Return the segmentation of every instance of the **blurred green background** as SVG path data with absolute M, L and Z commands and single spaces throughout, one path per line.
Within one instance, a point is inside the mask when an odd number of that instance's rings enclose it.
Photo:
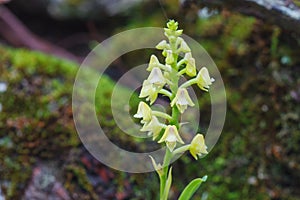
M 170 199 L 176 199 L 184 186 L 192 179 L 207 174 L 208 180 L 195 195 L 194 199 L 209 200 L 218 199 L 269 200 L 300 200 L 300 122 L 300 38 L 294 32 L 256 18 L 240 14 L 222 6 L 208 7 L 176 0 L 158 1 L 134 0 L 130 1 L 80 0 L 45 1 L 31 0 L 27 1 L 15 0 L 1 6 L 13 16 L 5 15 L 0 21 L 0 199 L 125 199 L 158 199 L 158 179 L 155 173 L 141 174 L 131 174 L 112 170 L 97 161 L 85 150 L 76 133 L 72 116 L 71 98 L 74 79 L 80 62 L 95 45 L 109 37 L 124 30 L 149 26 L 164 27 L 168 19 L 176 19 L 185 33 L 198 41 L 212 57 L 220 70 L 226 88 L 228 107 L 225 125 L 221 136 L 216 146 L 206 157 L 196 162 L 188 153 L 174 164 L 174 179 Z M 99 114 L 99 120 L 113 142 L 130 150 L 143 151 L 145 147 L 143 141 L 133 139 L 119 130 L 115 123 L 110 110 L 110 97 L 116 80 L 132 67 L 148 62 L 150 50 L 130 52 L 112 63 L 105 77 L 101 80 L 104 87 L 98 88 L 96 98 L 96 109 Z M 209 113 L 209 95 L 204 95 L 198 100 L 202 113 Z M 12 30 L 21 31 L 20 27 L 29 30 L 29 36 Z M 205 129 L 208 123 L 208 119 L 200 123 L 200 129 Z M 136 103 L 133 99 L 131 110 L 135 111 Z M 5 19 L 19 19 L 20 24 L 13 20 L 8 20 L 5 24 Z M 122 92 L 130 92 L 126 89 Z

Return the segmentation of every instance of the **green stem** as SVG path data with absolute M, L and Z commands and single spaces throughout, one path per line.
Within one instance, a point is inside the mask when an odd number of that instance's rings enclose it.
M 179 128 L 179 117 L 180 113 L 177 107 L 177 106 L 174 105 L 172 108 L 172 120 L 170 122 L 171 125 L 175 125 L 177 128 L 178 130 Z
M 190 146 L 190 144 L 186 145 L 180 147 L 176 149 L 172 152 L 173 156 L 177 155 L 175 154 L 183 153 L 188 150 L 189 150 Z
M 186 61 L 185 59 L 181 59 L 177 64 L 177 68 L 181 68 L 179 67 L 187 62 Z
M 163 174 L 162 176 L 159 176 L 160 182 L 160 200 L 162 200 L 163 195 L 165 186 L 165 182 L 167 182 L 163 180 L 166 178 L 163 178 Z
M 165 89 L 161 89 L 159 92 L 159 93 L 164 95 L 170 98 L 169 99 L 173 98 L 172 97 L 172 93 Z
M 186 68 L 183 69 L 176 74 L 179 76 L 183 75 L 186 71 Z
M 166 147 L 166 151 L 163 163 L 162 176 L 160 178 L 160 200 L 164 200 L 162 199 L 164 192 L 164 191 L 167 179 L 168 173 L 170 162 L 172 158 L 172 152 L 167 148 Z
M 167 67 L 166 65 L 160 64 L 159 63 L 159 67 L 164 70 L 168 72 L 172 70 L 172 69 Z
M 181 88 L 186 88 L 192 85 L 197 83 L 197 79 L 195 78 L 192 79 L 184 83 L 179 87 Z
M 170 73 L 170 79 L 173 84 L 170 85 L 171 94 L 169 97 L 171 101 L 172 101 L 176 94 L 178 89 L 179 76 L 177 75 L 180 65 L 178 66 L 177 62 L 178 58 L 178 54 L 176 52 L 175 54 L 176 50 L 177 47 L 175 43 L 171 41 L 170 45 L 173 53 L 174 60 L 175 60 L 173 64 L 171 65 L 172 69 Z M 169 167 L 171 160 L 173 156 L 172 152 L 167 148 L 166 147 L 166 151 L 163 163 L 162 175 L 160 177 L 160 200 L 165 200 L 167 199 L 163 199 L 163 196 L 166 185 L 166 183 L 168 176 Z M 178 128 L 179 128 L 179 116 L 180 112 L 176 106 L 172 106 L 172 115 L 169 120 L 169 124 L 174 125 Z
M 170 121 L 173 119 L 171 116 L 165 113 L 158 111 L 152 111 L 152 114 L 158 117 L 164 118 Z

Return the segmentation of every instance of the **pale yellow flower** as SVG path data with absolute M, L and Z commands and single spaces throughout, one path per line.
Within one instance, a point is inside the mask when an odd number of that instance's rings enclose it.
M 157 87 L 162 87 L 164 86 L 166 82 L 165 77 L 164 77 L 162 72 L 159 67 L 154 67 L 150 73 L 148 79 L 149 83 L 150 83 Z
M 184 144 L 184 143 L 179 134 L 176 126 L 174 125 L 168 125 L 166 128 L 162 137 L 158 142 L 159 143 L 166 142 L 166 144 L 170 151 L 173 151 L 176 146 L 176 142 L 180 142 L 180 143 Z
M 142 118 L 142 123 L 147 123 L 151 121 L 152 117 L 152 111 L 151 109 L 145 102 L 141 101 L 138 106 L 138 108 L 137 113 L 133 116 L 136 118 Z
M 190 145 L 190 146 L 189 150 L 192 156 L 197 160 L 199 158 L 196 156 L 201 156 L 201 155 L 209 153 L 207 151 L 207 146 L 205 145 L 205 141 L 203 135 L 201 134 L 197 134 L 193 139 Z
M 177 107 L 182 114 L 187 108 L 187 106 L 194 106 L 194 104 L 191 99 L 186 88 L 179 88 L 175 97 L 172 101 L 171 104 L 172 107 L 176 104 Z
M 191 51 L 191 50 L 185 41 L 180 37 L 178 37 L 177 40 L 177 45 L 180 45 L 178 51 L 180 52 L 187 53 Z
M 162 40 L 158 45 L 157 43 L 156 47 L 158 50 L 169 49 L 169 44 L 165 41 L 167 40 Z
M 197 84 L 201 90 L 208 91 L 209 87 L 212 83 L 213 81 L 214 83 L 214 79 L 210 77 L 209 73 L 206 67 L 203 67 L 199 72 L 196 78 L 197 82 Z
M 151 70 L 155 67 L 159 67 L 160 63 L 158 59 L 155 55 L 151 55 L 148 67 L 146 70 L 149 71 L 153 71 Z
M 149 103 L 152 104 L 153 104 L 157 98 L 158 96 L 158 89 L 152 84 L 147 80 L 146 79 L 143 83 L 143 84 L 139 97 L 141 98 L 145 98 L 146 96 L 146 100 L 151 102 Z
M 141 129 L 141 131 L 146 132 L 148 132 L 148 135 L 152 135 L 153 136 L 153 140 L 157 138 L 159 135 L 163 127 L 162 125 L 157 118 L 158 117 L 152 116 L 152 118 L 150 122 L 144 125 Z

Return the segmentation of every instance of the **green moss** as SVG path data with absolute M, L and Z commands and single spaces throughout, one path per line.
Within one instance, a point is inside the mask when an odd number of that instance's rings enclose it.
M 65 184 L 67 189 L 72 190 L 76 189 L 71 187 L 76 187 L 76 183 L 81 189 L 85 190 L 90 197 L 89 199 L 98 199 L 97 196 L 97 195 L 94 191 L 93 187 L 90 183 L 87 177 L 86 172 L 84 168 L 77 165 L 70 165 L 66 166 L 65 170 L 67 174 L 68 180 L 70 181 Z M 73 186 L 69 185 L 72 184 L 73 184 Z M 74 179 L 76 180 L 73 180 Z
M 75 75 L 77 68 L 76 64 L 62 60 L 36 52 L 30 52 L 24 49 L 17 50 L 4 47 L 0 47 L 0 61 L 1 81 L 7 84 L 7 91 L 0 94 L 0 101 L 3 107 L 0 117 L 0 140 L 2 144 L 0 147 L 0 165 L 4 167 L 0 169 L 1 184 L 7 182 L 8 184 L 3 187 L 9 200 L 19 198 L 31 175 L 32 166 L 40 159 L 47 159 L 57 157 L 57 155 L 63 156 L 63 152 L 67 153 L 67 150 L 79 144 L 79 141 L 75 132 L 71 117 L 71 107 L 65 103 L 70 102 L 70 93 L 72 86 L 72 81 Z M 60 110 L 64 113 L 63 117 L 60 113 Z
M 300 76 L 299 71 L 294 69 L 299 63 L 298 57 L 294 54 L 300 50 L 295 41 L 293 46 L 288 46 L 289 42 L 281 35 L 281 31 L 278 27 L 268 26 L 257 20 L 239 15 L 227 13 L 227 17 L 220 15 L 214 16 L 208 19 L 198 19 L 198 32 L 201 37 L 199 41 L 212 56 L 220 69 L 226 88 L 228 104 L 228 108 L 225 126 L 220 139 L 210 154 L 199 162 L 199 166 L 190 159 L 184 158 L 181 162 L 188 166 L 184 176 L 182 171 L 174 176 L 189 177 L 201 176 L 208 174 L 209 178 L 195 198 L 200 199 L 202 194 L 207 195 L 207 199 L 295 199 L 299 198 L 297 191 L 299 184 L 294 181 L 300 175 L 298 166 L 289 164 L 299 162 L 300 157 L 296 155 L 299 150 L 299 126 L 298 122 L 300 109 L 299 102 L 295 98 Z M 209 107 L 209 99 L 203 98 L 199 102 L 201 106 L 201 114 L 206 112 L 206 107 Z M 285 56 L 289 57 L 290 63 L 283 63 L 281 59 Z M 185 184 L 190 180 L 183 179 Z M 269 191 L 274 192 L 271 196 Z
M 38 160 L 49 159 L 57 159 L 64 160 L 70 149 L 77 147 L 80 143 L 73 123 L 71 103 L 72 89 L 75 76 L 78 68 L 77 64 L 40 53 L 21 49 L 13 49 L 0 46 L 0 67 L 1 77 L 0 81 L 7 84 L 7 91 L 0 93 L 0 101 L 3 106 L 0 117 L 0 166 L 4 166 L 0 170 L 0 184 L 7 182 L 6 186 L 2 186 L 8 199 L 14 199 L 19 198 L 31 176 L 31 171 L 32 167 Z M 106 76 L 102 76 L 96 96 L 96 110 L 99 115 L 100 123 L 109 133 L 112 138 L 119 138 L 126 144 L 130 143 L 128 138 L 116 137 L 120 135 L 120 130 L 116 128 L 110 109 L 106 109 L 111 106 L 110 98 L 115 83 Z M 87 180 L 84 177 L 84 169 L 76 166 L 72 166 L 67 169 L 68 174 L 73 173 L 77 179 L 79 186 L 91 194 L 93 189 L 87 184 Z M 120 88 L 116 90 L 119 95 L 125 95 L 130 89 Z M 133 98 L 133 105 L 138 103 Z
M 68 157 L 70 150 L 79 148 L 80 141 L 75 130 L 72 116 L 71 99 L 74 79 L 78 68 L 77 64 L 40 53 L 21 49 L 13 49 L 0 46 L 0 67 L 1 77 L 0 81 L 8 85 L 7 91 L 0 93 L 0 101 L 3 107 L 0 117 L 0 166 L 5 167 L 0 169 L 0 183 L 8 199 L 13 199 L 20 198 L 22 193 L 31 177 L 31 168 L 40 160 L 49 160 L 53 159 L 64 160 Z M 109 138 L 118 145 L 127 149 L 134 149 L 139 151 L 143 151 L 143 146 L 136 145 L 141 139 L 132 140 L 132 137 L 124 133 L 116 124 L 111 108 L 112 104 L 111 100 L 111 96 L 114 90 L 117 99 L 113 102 L 117 113 L 124 112 L 125 98 L 123 97 L 128 96 L 130 100 L 128 110 L 131 114 L 136 112 L 136 108 L 139 101 L 136 94 L 129 89 L 122 86 L 116 86 L 114 82 L 104 74 L 99 81 L 95 97 L 95 108 L 98 115 L 99 122 Z M 79 158 L 73 158 L 75 161 L 65 167 L 64 178 L 66 188 L 72 193 L 79 188 L 82 192 L 81 198 L 85 199 L 97 199 L 94 189 L 90 184 L 86 176 L 85 169 L 79 165 Z M 119 122 L 124 124 L 133 123 L 132 118 L 125 117 Z M 91 76 L 89 80 L 90 84 L 94 84 L 95 73 L 89 72 Z M 83 90 L 80 95 L 87 95 L 87 91 Z M 8 182 L 4 187 L 3 182 Z

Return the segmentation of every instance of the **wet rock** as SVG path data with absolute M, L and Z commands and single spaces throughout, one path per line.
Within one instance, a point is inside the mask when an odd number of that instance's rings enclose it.
M 5 200 L 5 198 L 3 194 L 2 193 L 1 186 L 0 189 L 0 200 Z
M 66 18 L 74 17 L 87 18 L 93 18 L 100 17 L 104 14 L 111 15 L 109 16 L 120 14 L 126 11 L 132 7 L 143 1 L 141 0 L 90 0 L 88 1 L 84 0 L 78 1 L 74 4 L 64 0 L 63 1 L 49 0 L 48 10 L 53 17 Z
M 69 200 L 71 199 L 68 193 L 61 182 L 59 180 L 59 172 L 55 171 L 56 170 L 60 168 L 56 167 L 51 163 L 43 163 L 45 164 L 40 164 L 33 169 L 32 179 L 31 180 L 26 190 L 25 191 L 25 195 L 23 199 L 24 200 L 39 200 L 43 199 L 56 200 Z
M 130 9 L 135 6 L 146 0 L 80 0 L 76 1 L 60 0 L 47 0 L 43 1 L 35 0 L 29 0 L 25 2 L 21 0 L 16 0 L 12 2 L 11 1 L 10 6 L 18 10 L 32 14 L 44 15 L 46 12 L 54 18 L 63 19 L 74 19 L 78 18 L 83 19 L 101 19 L 104 17 L 122 14 Z

